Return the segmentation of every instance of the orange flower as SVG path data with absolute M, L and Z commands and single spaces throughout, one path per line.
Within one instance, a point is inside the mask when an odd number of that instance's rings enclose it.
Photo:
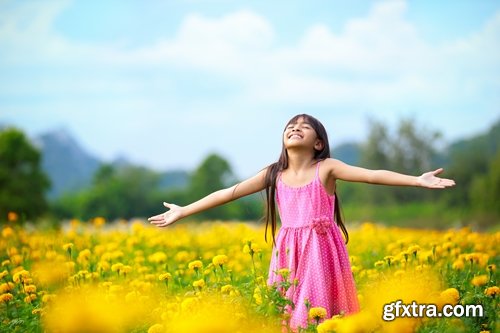
M 8 212 L 7 216 L 7 220 L 10 222 L 16 222 L 18 219 L 18 214 L 15 212 L 11 211 L 9 212 Z

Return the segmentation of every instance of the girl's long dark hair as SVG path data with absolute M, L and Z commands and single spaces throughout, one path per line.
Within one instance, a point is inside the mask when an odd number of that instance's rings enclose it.
M 288 155 L 285 147 L 283 143 L 281 154 L 278 161 L 270 165 L 267 169 L 265 178 L 266 198 L 266 212 L 265 219 L 266 221 L 265 236 L 266 243 L 267 239 L 268 228 L 270 225 L 273 242 L 275 245 L 275 236 L 277 227 L 276 218 L 276 206 L 275 202 L 276 186 L 276 182 L 279 172 L 280 172 L 288 168 Z M 285 127 L 285 129 L 291 124 L 295 124 L 302 117 L 315 131 L 319 140 L 323 141 L 323 146 L 322 150 L 316 150 L 315 153 L 314 158 L 318 163 L 323 160 L 330 157 L 330 148 L 327 133 L 323 125 L 315 118 L 306 114 L 300 114 L 295 116 L 289 121 Z M 342 231 L 345 237 L 346 245 L 349 239 L 347 230 L 343 222 L 338 196 L 336 192 L 334 194 L 334 219 L 336 223 Z

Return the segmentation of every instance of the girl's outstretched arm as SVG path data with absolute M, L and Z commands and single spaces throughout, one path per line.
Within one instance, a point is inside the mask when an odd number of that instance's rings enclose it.
M 443 170 L 442 168 L 427 172 L 419 176 L 412 176 L 386 170 L 373 170 L 349 165 L 338 160 L 332 159 L 326 159 L 326 165 L 329 169 L 331 175 L 336 179 L 355 182 L 362 182 L 374 184 L 405 186 L 417 186 L 437 189 L 449 187 L 455 185 L 454 180 L 437 177 Z
M 181 219 L 200 212 L 226 203 L 231 201 L 260 191 L 265 188 L 265 177 L 267 169 L 263 169 L 256 175 L 229 188 L 219 190 L 208 195 L 197 201 L 185 206 L 181 206 L 163 202 L 164 206 L 169 209 L 167 212 L 149 218 L 150 223 L 160 227 L 165 227 Z

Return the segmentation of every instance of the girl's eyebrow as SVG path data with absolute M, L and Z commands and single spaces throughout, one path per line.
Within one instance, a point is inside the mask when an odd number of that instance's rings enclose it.
M 308 122 L 304 122 L 300 123 L 300 125 L 304 125 L 313 126 Z M 297 124 L 299 122 L 294 122 L 296 123 L 291 123 L 286 126 L 288 127 L 293 126 Z

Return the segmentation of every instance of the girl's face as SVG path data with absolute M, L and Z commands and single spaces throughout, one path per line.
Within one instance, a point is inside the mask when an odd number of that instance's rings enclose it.
M 324 147 L 322 141 L 318 139 L 316 132 L 311 125 L 304 117 L 299 117 L 296 122 L 290 122 L 285 129 L 283 136 L 283 142 L 286 149 L 300 147 L 309 147 L 315 150 L 320 150 Z

